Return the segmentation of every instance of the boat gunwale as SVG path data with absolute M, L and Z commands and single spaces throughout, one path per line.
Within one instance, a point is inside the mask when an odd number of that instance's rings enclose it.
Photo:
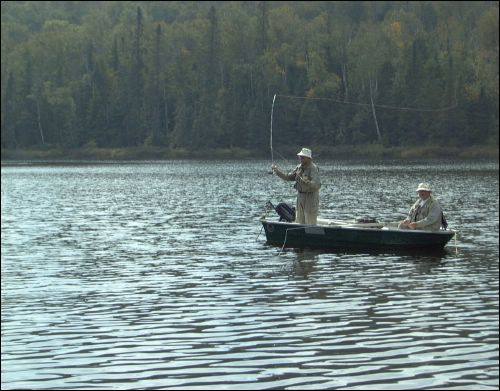
M 283 226 L 289 226 L 299 228 L 314 228 L 337 229 L 362 230 L 371 231 L 394 232 L 400 233 L 404 235 L 411 234 L 435 234 L 447 236 L 456 234 L 458 232 L 450 229 L 444 230 L 433 231 L 425 230 L 410 230 L 394 228 L 389 228 L 385 226 L 380 228 L 374 227 L 365 227 L 359 226 L 349 225 L 349 223 L 340 225 L 307 224 L 303 224 L 292 222 L 273 221 L 262 218 L 260 221 L 267 224 L 275 224 Z M 354 224 L 361 224 L 359 223 L 351 223 Z

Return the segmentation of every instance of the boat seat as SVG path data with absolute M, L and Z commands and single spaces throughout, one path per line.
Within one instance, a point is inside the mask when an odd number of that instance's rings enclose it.
M 364 228 L 383 228 L 384 224 L 378 222 L 372 223 L 362 223 L 356 222 L 355 218 L 351 221 L 347 220 L 338 220 L 318 218 L 317 220 L 317 224 L 319 225 L 326 226 L 344 226 Z

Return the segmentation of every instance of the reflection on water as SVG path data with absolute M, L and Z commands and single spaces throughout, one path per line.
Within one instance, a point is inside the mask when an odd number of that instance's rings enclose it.
M 433 269 L 445 263 L 447 256 L 451 261 L 457 253 L 458 249 L 443 248 L 430 251 L 419 252 L 414 250 L 404 251 L 399 250 L 395 252 L 387 253 L 379 251 L 357 251 L 350 249 L 343 251 L 300 249 L 290 249 L 286 251 L 296 253 L 296 258 L 293 262 L 293 272 L 290 274 L 294 277 L 299 276 L 305 277 L 314 270 L 315 265 L 322 254 L 334 254 L 339 257 L 349 254 L 353 254 L 359 257 L 384 257 L 393 256 L 397 253 L 400 257 L 404 256 L 405 261 L 414 265 L 416 270 L 421 274 L 429 274 Z
M 398 221 L 412 204 L 415 186 L 424 179 L 433 184 L 451 227 L 460 233 L 441 253 L 333 252 L 285 249 L 266 245 L 259 220 L 267 200 L 293 202 L 293 188 L 267 174 L 268 162 L 198 162 L 177 161 L 140 164 L 14 166 L 2 168 L 2 389 L 35 388 L 87 389 L 136 388 L 188 389 L 402 389 L 407 388 L 498 389 L 498 164 L 459 165 L 450 163 L 418 164 L 367 164 L 320 162 L 322 177 L 321 209 L 323 217 L 343 219 L 361 215 L 375 215 L 379 221 Z

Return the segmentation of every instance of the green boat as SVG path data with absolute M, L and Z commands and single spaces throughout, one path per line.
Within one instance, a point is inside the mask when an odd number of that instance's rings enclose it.
M 453 230 L 428 231 L 418 230 L 403 230 L 377 223 L 363 223 L 327 220 L 318 220 L 318 225 L 308 225 L 279 221 L 272 221 L 262 217 L 261 222 L 265 231 L 268 244 L 277 245 L 281 247 L 299 248 L 361 250 L 380 250 L 384 249 L 401 250 L 443 250 L 444 246 L 452 239 L 455 234 Z

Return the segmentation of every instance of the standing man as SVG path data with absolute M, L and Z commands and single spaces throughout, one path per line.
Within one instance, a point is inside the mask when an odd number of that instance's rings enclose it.
M 274 163 L 271 168 L 273 172 L 282 179 L 290 181 L 295 181 L 294 187 L 297 191 L 297 203 L 296 208 L 297 212 L 295 222 L 301 224 L 316 224 L 319 207 L 319 191 L 321 184 L 318 167 L 312 161 L 312 151 L 307 148 L 303 148 L 297 155 L 300 159 L 300 163 L 295 169 L 288 173 L 283 173 Z
M 432 190 L 430 185 L 427 183 L 420 183 L 416 191 L 417 191 L 419 198 L 412 207 L 409 212 L 408 217 L 399 224 L 399 229 L 411 229 L 435 231 L 440 229 L 442 222 L 442 210 L 438 202 L 431 195 Z

